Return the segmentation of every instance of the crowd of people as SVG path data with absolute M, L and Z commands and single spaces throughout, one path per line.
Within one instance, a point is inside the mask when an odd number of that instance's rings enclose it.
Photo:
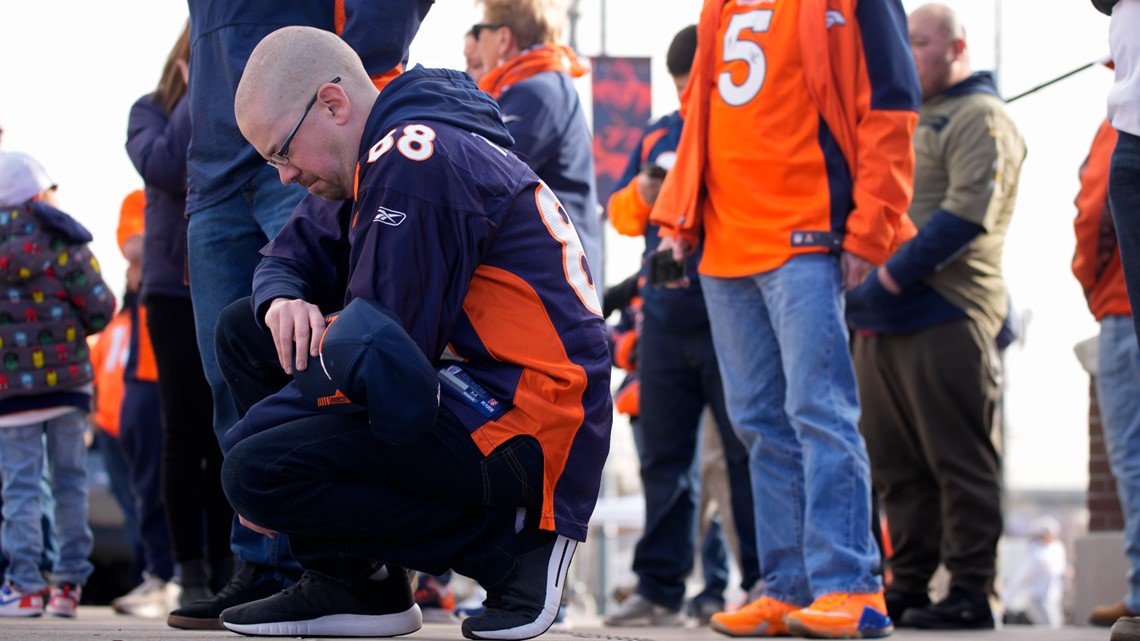
M 0 269 L 10 286 L 0 309 L 0 474 L 2 489 L 0 616 L 75 616 L 91 567 L 86 492 L 87 431 L 113 455 L 118 493 L 136 541 L 137 587 L 112 602 L 120 614 L 161 617 L 172 627 L 265 636 L 381 637 L 412 633 L 426 621 L 456 622 L 467 639 L 531 639 L 563 621 L 570 565 L 599 497 L 615 411 L 630 414 L 645 502 L 645 523 L 631 561 L 638 582 L 602 620 L 607 627 L 706 625 L 729 637 L 885 638 L 897 628 L 990 629 L 1000 617 L 990 602 L 1019 598 L 1032 622 L 1057 626 L 1064 557 L 1056 521 L 1039 521 L 1029 564 L 1008 587 L 997 585 L 997 552 L 1003 526 L 1000 434 L 1001 354 L 1013 323 L 1001 263 L 1027 147 L 989 72 L 973 69 L 965 27 L 951 7 L 933 2 L 905 14 L 899 0 L 706 1 L 664 53 L 681 108 L 647 125 L 614 192 L 598 202 L 592 137 L 573 81 L 589 69 L 563 41 L 568 8 L 563 0 L 476 0 L 484 15 L 463 37 L 464 70 L 406 68 L 409 48 L 434 0 L 362 3 L 189 0 L 189 20 L 169 54 L 155 90 L 139 98 L 128 115 L 126 149 L 143 187 L 124 198 L 117 237 L 129 269 L 118 306 L 88 246 L 92 235 L 60 208 L 58 187 L 32 155 L 0 150 Z M 1140 346 L 1128 296 L 1140 292 L 1140 82 L 1140 0 L 1091 0 L 1107 15 L 1116 76 L 1105 121 L 1081 170 L 1073 270 L 1101 327 L 1096 381 L 1106 441 L 1125 516 L 1131 591 L 1119 602 L 1095 608 L 1090 622 L 1112 627 L 1111 641 L 1140 640 Z M 602 236 L 604 225 L 645 240 L 640 271 L 607 291 Z M 476 582 L 485 597 L 460 620 L 450 585 L 455 574 Z M 725 602 L 729 557 L 746 602 Z M 705 588 L 690 598 L 687 581 L 700 558 Z M 623 385 L 610 388 L 612 366 L 631 371 Z

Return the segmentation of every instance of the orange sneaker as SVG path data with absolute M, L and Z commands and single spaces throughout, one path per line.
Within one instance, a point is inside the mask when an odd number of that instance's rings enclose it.
M 889 636 L 893 631 L 892 621 L 887 614 L 882 591 L 869 594 L 835 593 L 822 596 L 806 608 L 789 613 L 786 618 L 787 626 L 792 634 L 805 637 L 843 639 L 876 638 Z
M 745 605 L 735 612 L 721 612 L 712 615 L 709 625 L 713 630 L 729 636 L 738 637 L 771 637 L 788 635 L 788 629 L 784 618 L 790 613 L 797 610 L 797 606 L 765 596 Z

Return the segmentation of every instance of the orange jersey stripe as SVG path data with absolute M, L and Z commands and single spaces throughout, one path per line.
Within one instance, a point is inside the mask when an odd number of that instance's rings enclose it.
M 462 307 L 488 353 L 498 361 L 527 364 L 519 379 L 513 400 L 514 408 L 496 421 L 488 422 L 473 433 L 474 442 L 486 456 L 497 447 L 517 435 L 532 435 L 538 440 L 544 455 L 543 511 L 539 527 L 549 530 L 555 529 L 554 488 L 564 469 L 577 430 L 584 422 L 583 396 L 587 383 L 585 369 L 570 361 L 561 337 L 548 316 L 544 304 L 529 283 L 511 272 L 484 264 L 476 269 Z

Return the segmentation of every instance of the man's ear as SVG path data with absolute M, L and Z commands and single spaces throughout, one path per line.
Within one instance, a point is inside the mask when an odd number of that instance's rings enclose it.
M 498 52 L 501 60 L 509 59 L 520 52 L 517 41 L 511 29 L 507 28 L 497 29 L 495 35 L 498 39 L 497 46 Z
M 351 102 L 344 88 L 340 84 L 326 83 L 318 91 L 318 99 L 320 108 L 328 111 L 336 124 L 340 125 L 348 121 L 351 113 Z

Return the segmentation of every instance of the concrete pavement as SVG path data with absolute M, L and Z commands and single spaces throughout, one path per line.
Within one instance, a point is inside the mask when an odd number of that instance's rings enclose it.
M 115 614 L 108 606 L 82 606 L 76 619 L 45 617 L 29 619 L 0 619 L 0 640 L 25 641 L 221 641 L 244 638 L 230 632 L 216 631 L 203 632 L 171 629 L 160 619 L 146 619 Z M 1072 627 L 1055 630 L 1026 626 L 1007 626 L 995 631 L 945 632 L 918 631 L 907 629 L 897 631 L 890 639 L 902 641 L 1108 641 L 1110 631 L 1106 628 Z M 548 633 L 539 638 L 543 641 L 724 641 L 729 638 L 704 628 L 608 628 L 595 621 L 575 623 L 568 632 Z M 450 624 L 425 624 L 420 631 L 401 638 L 413 641 L 463 641 L 459 626 Z

